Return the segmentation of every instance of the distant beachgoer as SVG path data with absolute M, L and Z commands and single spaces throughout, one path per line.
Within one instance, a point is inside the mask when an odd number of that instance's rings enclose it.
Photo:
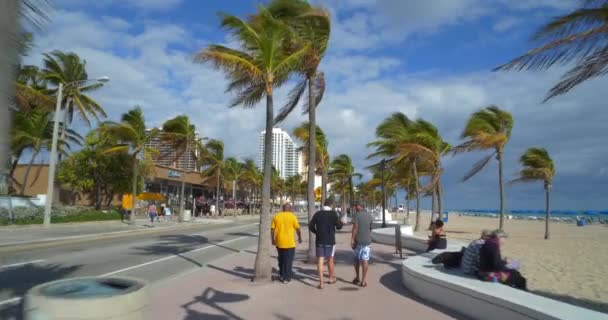
M 295 254 L 296 243 L 295 240 L 295 234 L 297 234 L 298 239 L 298 243 L 302 243 L 300 227 L 298 220 L 295 214 L 293 214 L 290 204 L 283 204 L 283 211 L 276 214 L 272 220 L 271 229 L 271 237 L 273 245 L 277 247 L 280 281 L 283 283 L 287 283 L 291 281 L 292 273 L 292 265 Z
M 432 224 L 432 233 L 428 242 L 427 252 L 431 251 L 435 249 L 447 249 L 447 241 L 446 234 L 443 228 L 444 224 L 439 218 Z
M 502 258 L 500 249 L 508 235 L 501 230 L 496 230 L 489 235 L 480 250 L 480 262 L 479 275 L 482 280 L 487 281 L 498 282 L 527 291 L 527 281 L 514 267 L 519 266 L 516 262 L 511 264 L 505 259 Z
M 477 275 L 479 270 L 480 264 L 480 248 L 484 245 L 486 240 L 490 233 L 488 230 L 483 230 L 479 239 L 473 241 L 468 245 L 463 254 L 461 262 L 461 269 L 465 274 L 472 275 Z
M 210 207 L 210 216 L 212 216 L 212 217 L 216 215 L 216 206 L 213 204 L 211 204 Z
M 157 210 L 156 206 L 154 202 L 152 202 L 149 206 L 147 211 L 150 219 L 150 223 L 151 221 L 152 225 L 157 215 Z
M 356 212 L 353 217 L 353 226 L 351 238 L 351 246 L 354 251 L 354 264 L 356 276 L 352 283 L 356 285 L 359 284 L 363 287 L 367 286 L 366 278 L 367 276 L 371 251 L 371 231 L 373 218 L 370 213 L 364 210 L 362 205 L 356 204 L 354 208 Z M 362 277 L 360 277 L 360 266 L 362 270 Z
M 336 280 L 334 269 L 335 239 L 335 231 L 341 229 L 343 225 L 337 212 L 333 211 L 331 207 L 332 203 L 331 199 L 326 199 L 321 211 L 316 212 L 310 222 L 310 231 L 316 235 L 316 252 L 319 281 L 318 289 L 323 289 L 324 285 L 324 259 L 327 259 L 329 275 L 329 284 L 334 284 Z

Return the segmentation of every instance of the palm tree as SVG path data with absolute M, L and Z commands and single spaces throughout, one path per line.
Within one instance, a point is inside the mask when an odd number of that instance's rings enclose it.
M 342 183 L 346 190 L 345 196 L 347 193 L 349 201 L 353 200 L 354 189 L 353 178 L 356 177 L 360 178 L 363 176 L 361 174 L 356 172 L 351 159 L 347 154 L 341 154 L 335 158 L 332 162 L 330 167 L 329 176 L 334 180 Z
M 201 164 L 204 168 L 201 174 L 201 176 L 207 179 L 215 178 L 216 182 L 216 190 L 215 197 L 216 205 L 216 210 L 220 210 L 219 202 L 220 196 L 220 187 L 221 181 L 225 173 L 226 164 L 224 158 L 224 145 L 222 141 L 214 139 L 210 139 L 206 144 L 201 155 Z
M 187 115 L 182 115 L 166 121 L 163 125 L 162 132 L 162 139 L 171 145 L 175 151 L 174 158 L 175 167 L 177 168 L 179 159 L 185 156 L 185 160 L 182 169 L 180 198 L 179 219 L 180 223 L 184 218 L 185 194 L 185 187 L 186 173 L 188 170 L 189 161 L 191 157 L 196 158 L 197 156 L 197 150 L 201 150 L 202 146 L 197 134 L 195 125 L 191 123 Z
M 367 145 L 376 147 L 376 151 L 368 157 L 388 157 L 388 165 L 398 171 L 401 178 L 401 184 L 408 186 L 408 192 L 412 191 L 411 184 L 416 195 L 416 218 L 415 231 L 419 230 L 420 223 L 420 195 L 427 191 L 431 192 L 433 199 L 433 215 L 435 211 L 436 193 L 442 171 L 441 164 L 441 156 L 445 154 L 450 147 L 441 137 L 436 127 L 429 122 L 421 119 L 414 121 L 410 120 L 405 114 L 397 112 L 385 119 L 376 129 L 376 134 L 379 139 Z M 420 187 L 419 176 L 431 176 L 429 185 L 425 187 Z M 371 167 L 378 169 L 380 164 L 376 164 Z
M 245 169 L 244 164 L 239 162 L 236 158 L 231 157 L 226 159 L 225 166 L 225 174 L 227 179 L 231 181 L 232 185 L 232 199 L 234 203 L 235 207 L 234 215 L 236 216 L 237 209 L 236 204 L 236 191 L 237 185 L 245 173 Z
M 309 50 L 309 45 L 305 45 L 295 50 L 287 50 L 293 42 L 293 32 L 285 23 L 274 18 L 270 12 L 261 6 L 258 20 L 253 24 L 231 15 L 222 15 L 222 26 L 232 33 L 233 38 L 240 44 L 240 49 L 234 49 L 219 45 L 210 45 L 195 56 L 195 62 L 211 62 L 217 68 L 225 72 L 230 81 L 227 91 L 237 93 L 231 104 L 232 107 L 240 105 L 247 107 L 253 107 L 265 97 L 266 101 L 266 117 L 263 170 L 262 203 L 262 210 L 260 218 L 260 231 L 258 241 L 258 251 L 255 262 L 255 280 L 270 280 L 272 272 L 270 256 L 271 243 L 270 238 L 270 194 L 272 165 L 271 161 L 272 153 L 272 131 L 274 119 L 273 96 L 274 88 L 285 83 L 293 71 L 298 69 L 303 62 L 303 58 Z
M 314 167 L 310 166 L 310 148 L 304 148 L 304 155 L 308 161 L 309 171 L 316 171 L 317 169 L 321 171 L 322 188 L 321 197 L 321 204 L 323 204 L 327 197 L 327 192 L 328 172 L 330 163 L 330 159 L 328 151 L 328 143 L 325 134 L 319 126 L 316 126 L 315 136 L 316 144 L 314 157 L 317 160 Z M 306 146 L 310 145 L 309 141 L 310 135 L 310 122 L 305 122 L 294 129 L 293 134 L 299 140 Z M 315 240 L 314 235 L 309 229 L 309 246 L 308 255 L 309 261 L 315 261 L 316 257 L 315 249 Z M 313 173 L 312 184 L 308 181 L 307 193 L 312 186 L 314 195 L 314 175 Z M 309 206 L 308 210 L 308 220 L 312 219 L 312 214 Z M 310 175 L 309 173 L 306 180 L 311 181 Z M 315 168 L 315 170 L 310 170 L 310 168 Z
M 555 17 L 548 23 L 539 28 L 533 36 L 532 41 L 543 44 L 535 48 L 503 65 L 493 70 L 544 70 L 556 65 L 573 66 L 562 76 L 560 81 L 548 92 L 545 101 L 569 91 L 586 80 L 605 75 L 608 64 L 608 45 L 603 40 L 608 33 L 608 0 L 587 0 L 582 2 L 581 7 L 567 14 Z
M 500 217 L 499 228 L 503 230 L 504 222 L 504 197 L 503 174 L 503 157 L 504 149 L 510 138 L 514 122 L 512 115 L 508 112 L 501 109 L 496 106 L 491 105 L 471 115 L 461 136 L 464 142 L 452 150 L 456 153 L 483 150 L 493 150 L 493 152 L 475 164 L 470 172 L 466 174 L 462 180 L 466 181 L 482 170 L 495 155 L 498 164 L 500 203 Z
M 287 178 L 285 181 L 285 187 L 287 194 L 290 196 L 292 203 L 296 204 L 295 203 L 296 199 L 300 194 L 300 189 L 302 181 L 303 180 L 301 175 L 297 174 Z
M 16 83 L 15 110 L 27 112 L 38 106 L 43 107 L 50 111 L 55 111 L 53 110 L 55 100 L 49 95 L 49 91 L 47 89 L 47 83 L 38 67 L 37 66 L 26 66 L 21 66 L 18 71 Z
M 318 71 L 318 67 L 325 54 L 329 40 L 331 28 L 330 16 L 325 10 L 312 6 L 306 0 L 274 0 L 269 6 L 269 10 L 273 15 L 287 23 L 295 32 L 300 42 L 308 46 L 305 52 L 304 63 L 300 65 L 298 72 L 302 79 L 290 92 L 288 101 L 275 119 L 275 124 L 282 121 L 296 108 L 304 93 L 308 88 L 308 95 L 304 104 L 304 112 L 308 113 L 309 121 L 308 131 L 309 142 L 306 146 L 307 150 L 308 168 L 317 168 L 317 146 L 311 142 L 317 141 L 316 134 L 316 108 L 321 102 L 325 89 L 325 80 L 323 72 Z M 315 170 L 309 169 L 307 178 L 308 186 L 307 192 L 308 206 L 308 222 L 312 217 L 315 211 L 315 196 L 314 192 Z M 314 235 L 309 232 L 309 261 L 315 261 L 314 249 Z M 326 184 L 322 191 L 322 203 L 327 193 Z M 324 153 L 319 156 L 325 157 Z
M 555 172 L 554 163 L 547 150 L 543 148 L 528 148 L 520 158 L 520 162 L 524 168 L 519 173 L 519 177 L 509 183 L 522 182 L 527 182 L 542 181 L 544 185 L 546 200 L 545 234 L 544 238 L 549 240 L 550 234 L 549 230 L 550 208 L 550 192 L 552 187 L 552 183 Z
M 246 159 L 243 166 L 243 178 L 242 178 L 249 187 L 249 210 L 250 214 L 253 214 L 252 205 L 258 190 L 261 188 L 262 182 L 262 174 L 253 159 Z
M 107 117 L 105 110 L 94 100 L 86 94 L 103 86 L 103 83 L 97 83 L 84 85 L 84 81 L 89 79 L 86 70 L 86 61 L 81 59 L 78 55 L 72 52 L 67 53 L 60 51 L 52 51 L 54 52 L 44 54 L 44 64 L 45 68 L 43 71 L 44 79 L 55 85 L 63 84 L 64 85 L 71 83 L 72 85 L 65 86 L 63 90 L 63 97 L 66 102 L 66 111 L 63 123 L 68 123 L 72 121 L 74 113 L 77 112 L 87 125 L 90 126 L 90 116 L 99 121 L 100 117 Z M 83 83 L 80 86 L 79 82 Z
M 105 153 L 123 152 L 131 154 L 133 163 L 132 200 L 132 205 L 130 213 L 130 223 L 135 225 L 135 214 L 137 202 L 138 168 L 140 158 L 147 162 L 151 161 L 152 157 L 159 154 L 158 150 L 149 146 L 149 142 L 158 136 L 158 129 L 146 130 L 145 117 L 140 107 L 136 106 L 121 116 L 121 122 L 103 122 L 99 129 L 103 132 L 117 139 L 119 143 L 107 149 Z

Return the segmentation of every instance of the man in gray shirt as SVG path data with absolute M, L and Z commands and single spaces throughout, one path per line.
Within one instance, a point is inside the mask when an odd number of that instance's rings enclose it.
M 367 276 L 371 247 L 371 231 L 373 218 L 370 213 L 364 210 L 362 204 L 355 204 L 355 212 L 353 220 L 353 226 L 351 240 L 351 245 L 354 251 L 354 265 L 356 273 L 356 277 L 353 281 L 354 284 L 359 284 L 363 287 L 367 286 L 366 278 Z M 360 279 L 360 265 L 362 268 L 362 276 Z

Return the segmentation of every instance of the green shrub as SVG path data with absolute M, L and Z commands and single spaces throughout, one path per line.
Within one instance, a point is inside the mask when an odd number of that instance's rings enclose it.
M 70 210 L 70 214 L 66 215 L 55 215 L 54 212 L 51 216 L 51 223 L 63 223 L 78 222 L 99 221 L 120 220 L 121 216 L 118 211 L 114 210 L 107 212 L 98 211 L 90 209 L 86 209 L 81 211 Z M 16 215 L 14 223 L 16 225 L 43 224 L 43 212 L 38 215 Z M 0 225 L 8 225 L 10 221 L 9 221 L 8 217 L 0 217 Z

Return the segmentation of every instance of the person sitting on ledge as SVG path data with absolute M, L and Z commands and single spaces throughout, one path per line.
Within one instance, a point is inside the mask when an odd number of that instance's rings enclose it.
M 480 262 L 480 249 L 484 244 L 490 233 L 490 230 L 483 230 L 479 239 L 473 241 L 468 245 L 463 254 L 461 262 L 461 269 L 465 274 L 470 275 L 477 275 L 479 270 Z
M 480 250 L 480 262 L 479 275 L 481 280 L 494 282 L 498 282 L 520 289 L 527 291 L 527 286 L 526 279 L 516 270 L 518 267 L 518 263 L 516 262 L 509 263 L 507 260 L 502 258 L 500 249 L 508 236 L 501 230 L 494 230 L 487 238 Z
M 432 225 L 432 233 L 428 242 L 427 252 L 431 251 L 435 249 L 447 249 L 447 240 L 445 232 L 443 228 L 444 224 L 439 218 Z

